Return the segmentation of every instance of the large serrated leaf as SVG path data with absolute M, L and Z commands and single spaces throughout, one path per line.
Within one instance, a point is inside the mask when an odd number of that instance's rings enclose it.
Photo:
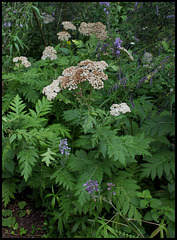
M 29 177 L 32 173 L 32 166 L 33 168 L 36 162 L 38 157 L 39 157 L 37 153 L 32 149 L 25 149 L 21 151 L 20 151 L 18 155 L 17 154 L 17 159 L 19 159 L 18 163 L 19 165 L 19 167 L 21 171 L 21 176 L 24 176 L 25 181 L 27 182 L 27 181 Z

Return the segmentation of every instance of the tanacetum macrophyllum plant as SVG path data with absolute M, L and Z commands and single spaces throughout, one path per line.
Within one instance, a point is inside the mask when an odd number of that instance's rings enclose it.
M 35 20 L 29 28 L 30 35 L 29 42 L 30 50 L 9 58 L 9 70 L 3 65 L 2 134 L 2 198 L 5 208 L 14 199 L 26 191 L 37 207 L 42 207 L 46 218 L 44 225 L 46 231 L 45 238 L 149 238 L 155 237 L 175 238 L 175 140 L 175 126 L 174 115 L 175 111 L 174 56 L 175 45 L 174 38 L 174 18 L 168 17 L 174 15 L 174 2 L 140 2 L 136 3 L 116 2 L 94 2 L 72 3 L 60 2 L 52 3 L 40 2 L 34 4 L 36 14 L 32 11 Z M 18 25 L 21 17 L 20 9 L 29 4 L 21 3 L 19 9 L 14 8 L 20 5 L 16 3 L 3 3 L 3 10 L 8 18 L 3 18 L 3 29 L 7 28 L 3 37 L 3 42 L 10 33 L 12 21 L 11 17 L 19 12 Z M 41 41 L 41 31 L 46 42 L 45 47 Z M 44 23 L 43 17 L 47 17 L 49 21 Z M 5 7 L 9 7 L 9 15 Z M 3 57 L 9 52 L 5 51 Z

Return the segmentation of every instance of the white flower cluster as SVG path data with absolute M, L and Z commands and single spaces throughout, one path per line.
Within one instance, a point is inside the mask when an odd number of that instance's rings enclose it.
M 155 64 L 153 63 L 151 63 L 153 59 L 153 55 L 150 53 L 146 52 L 143 57 L 142 61 L 144 65 L 142 66 L 147 67 L 153 68 L 151 67 Z
M 43 23 L 46 24 L 47 24 L 54 21 L 56 19 L 51 15 L 48 14 L 44 12 L 42 13 Z
M 110 109 L 110 115 L 117 116 L 121 115 L 120 114 L 120 113 L 125 114 L 127 112 L 131 112 L 130 108 L 129 107 L 126 103 L 123 103 L 119 104 L 114 104 L 110 107 L 111 111 Z
M 92 23 L 88 23 L 88 24 L 84 22 L 82 22 L 78 30 L 84 35 L 88 36 L 92 34 L 92 33 L 97 35 L 95 36 L 100 40 L 105 40 L 108 36 L 106 30 L 105 32 L 106 26 L 100 22 Z
M 21 64 L 25 66 L 27 68 L 31 66 L 31 64 L 27 59 L 27 57 L 21 56 L 19 57 L 17 57 L 13 58 L 13 62 L 16 62 L 21 61 Z
M 104 80 L 108 80 L 108 76 L 102 71 L 108 66 L 106 62 L 104 61 L 99 61 L 95 62 L 90 60 L 86 60 L 79 63 L 78 62 L 78 66 L 74 66 L 67 68 L 62 72 L 62 76 L 60 76 L 49 85 L 44 88 L 42 92 L 44 94 L 45 94 L 50 101 L 56 97 L 58 92 L 59 92 L 64 89 L 73 90 L 77 88 L 79 83 L 84 82 L 88 79 L 89 83 L 93 86 L 93 88 L 98 90 L 104 87 L 103 79 Z
M 53 47 L 49 46 L 44 48 L 46 49 L 43 51 L 43 55 L 42 55 L 41 59 L 44 60 L 48 57 L 52 60 L 57 59 L 57 55 L 54 53 L 58 53 L 57 52 Z
M 48 97 L 46 98 L 51 101 L 53 99 L 57 96 L 57 93 L 61 91 L 61 88 L 59 86 L 59 79 L 55 80 L 53 80 L 53 82 L 49 85 L 43 89 L 42 93 L 46 93 L 44 94 Z
M 71 36 L 67 31 L 64 31 L 57 33 L 58 37 L 58 39 L 64 41 L 64 40 L 68 41 L 68 40 Z
M 63 23 L 62 21 L 63 28 L 66 30 L 71 29 L 72 30 L 76 30 L 76 28 L 72 23 L 68 21 L 64 21 Z

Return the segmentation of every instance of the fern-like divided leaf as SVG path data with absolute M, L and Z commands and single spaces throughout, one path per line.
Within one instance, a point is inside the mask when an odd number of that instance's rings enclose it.
M 89 161 L 88 157 L 85 151 L 82 150 L 78 151 L 78 149 L 75 154 L 76 155 L 72 154 L 68 160 L 68 166 L 70 170 L 75 171 L 80 171 L 84 170 L 87 165 L 88 165 Z
M 19 165 L 19 167 L 21 171 L 21 176 L 23 175 L 26 182 L 27 182 L 27 181 L 29 177 L 32 173 L 32 166 L 33 168 L 36 162 L 38 157 L 39 157 L 37 153 L 36 152 L 34 147 L 29 148 L 31 149 L 25 149 L 19 152 L 18 156 L 17 154 L 17 159 L 19 159 L 18 163 Z
M 16 182 L 19 180 L 15 178 L 11 178 L 9 179 L 3 180 L 2 187 L 2 201 L 4 202 L 5 208 L 10 201 L 10 198 L 15 199 L 14 193 L 16 193 L 17 186 Z
M 84 133 L 86 133 L 90 131 L 96 123 L 96 119 L 93 117 L 92 116 L 90 111 L 88 110 L 84 110 L 80 111 L 76 109 L 72 110 L 69 110 L 64 112 L 64 119 L 67 121 L 72 121 L 71 124 L 81 125 L 83 129 Z
M 70 129 L 66 127 L 59 123 L 55 124 L 54 124 L 47 126 L 46 130 L 47 128 L 48 130 L 54 132 L 59 134 L 57 135 L 62 135 L 64 137 L 71 138 L 71 136 L 69 132 L 70 132 Z
M 100 141 L 100 149 L 104 158 L 106 155 L 106 150 L 108 155 L 108 156 L 113 158 L 114 161 L 119 161 L 125 167 L 128 161 L 135 162 L 134 157 L 137 155 L 149 155 L 151 156 L 150 152 L 147 150 L 149 147 L 149 143 L 153 141 L 153 139 L 149 138 L 145 138 L 143 133 L 135 136 L 116 136 L 116 132 L 109 129 L 109 127 L 102 127 L 101 129 L 97 135 L 99 137 Z
M 64 188 L 66 188 L 66 190 L 73 190 L 75 184 L 74 183 L 75 179 L 73 175 L 66 169 L 61 168 L 55 172 L 51 177 L 51 179 L 54 179 L 55 177 L 55 183 L 58 184 L 63 185 Z
M 159 178 L 160 179 L 164 173 L 165 173 L 168 177 L 171 172 L 174 174 L 175 174 L 175 159 L 174 152 L 166 151 L 161 152 L 155 154 L 151 157 L 146 157 L 144 160 L 148 163 L 144 163 L 140 165 L 144 168 L 142 168 L 142 172 L 141 176 L 144 177 L 142 178 L 151 176 L 151 177 L 153 181 L 155 177 L 158 176 Z
M 56 159 L 51 156 L 52 155 L 57 155 L 55 153 L 50 150 L 50 148 L 47 148 L 47 152 L 43 153 L 45 154 L 41 154 L 39 155 L 43 156 L 42 162 L 46 162 L 45 163 L 48 167 L 51 163 L 51 160 L 55 160 Z
M 13 102 L 12 101 L 9 107 L 13 112 L 9 112 L 11 113 L 7 116 L 10 116 L 12 118 L 17 118 L 21 117 L 25 115 L 26 111 L 23 111 L 26 106 L 21 99 L 18 94 L 17 94 L 14 99 Z
M 40 117 L 45 115 L 49 113 L 52 107 L 52 102 L 47 100 L 44 96 L 42 99 L 42 102 L 39 98 L 38 100 L 35 107 L 36 111 L 36 117 Z
M 80 123 L 81 118 L 82 116 L 80 111 L 76 109 L 72 110 L 68 110 L 64 112 L 64 119 L 67 121 L 72 121 L 71 125 L 72 124 L 74 124 L 79 125 Z
M 119 178 L 118 176 L 115 182 L 117 187 L 116 192 L 117 199 L 116 204 L 116 206 L 118 211 L 122 210 L 123 215 L 129 218 L 134 218 L 140 220 L 141 220 L 142 216 L 138 209 L 138 198 L 136 194 L 137 190 L 140 189 L 135 180 L 133 179 L 131 174 L 124 172 L 120 171 L 119 174 Z M 142 222 L 138 221 L 139 224 L 142 224 L 140 223 Z
M 15 96 L 16 94 L 11 92 L 3 96 L 2 101 L 2 115 L 6 112 L 10 105 L 10 104 Z
M 133 136 L 129 136 L 127 135 L 122 137 L 125 145 L 126 145 L 126 149 L 127 149 L 129 154 L 134 158 L 136 155 L 140 155 L 144 156 L 147 155 L 151 156 L 151 154 L 147 149 L 149 148 L 149 144 L 155 139 L 149 138 L 144 136 L 144 133 L 143 133 Z
M 148 120 L 144 126 L 142 126 L 142 132 L 143 130 L 146 134 L 150 134 L 152 136 L 156 134 L 159 136 L 161 136 L 169 134 L 172 136 L 174 136 L 175 132 L 175 117 L 173 116 L 168 112 L 165 112 L 160 115 L 161 116 L 156 116 L 149 120 Z

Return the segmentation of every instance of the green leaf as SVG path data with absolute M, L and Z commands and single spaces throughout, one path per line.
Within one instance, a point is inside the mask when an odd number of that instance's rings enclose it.
M 106 142 L 102 141 L 100 141 L 100 149 L 102 154 L 105 159 L 107 151 L 107 146 Z
M 2 209 L 2 215 L 3 217 L 12 216 L 12 210 L 10 209 Z
M 126 166 L 126 155 L 128 155 L 128 154 L 124 145 L 121 137 L 115 136 L 115 131 L 110 130 L 106 127 L 102 127 L 100 130 L 100 134 L 99 137 L 101 141 L 105 141 L 107 145 L 107 152 L 110 158 L 113 157 L 113 160 L 116 161 L 118 160 L 123 166 Z
M 53 175 L 52 173 L 51 179 L 54 179 L 55 177 L 55 183 L 58 184 L 63 185 L 64 189 L 65 187 L 67 191 L 68 190 L 70 189 L 71 191 L 74 187 L 74 183 L 75 179 L 73 175 L 66 169 L 61 168 L 55 172 L 54 173 Z
M 16 138 L 16 134 L 14 134 L 10 137 L 9 142 L 12 143 Z
M 20 40 L 18 36 L 16 36 L 16 39 L 23 50 L 23 44 L 21 40 Z
M 2 226 L 11 228 L 15 225 L 16 219 L 15 217 L 9 217 L 7 218 L 2 218 Z
M 26 234 L 27 233 L 27 229 L 21 228 L 20 229 L 20 235 Z
M 72 42 L 78 47 L 76 48 L 81 48 L 85 46 L 84 42 L 80 40 L 72 40 Z
M 68 132 L 72 131 L 67 127 L 66 127 L 63 125 L 59 123 L 55 123 L 57 124 L 54 124 L 47 126 L 46 130 L 47 129 L 50 131 L 52 131 L 59 134 L 60 136 L 60 134 L 64 137 L 71 138 L 71 134 Z
M 40 17 L 40 10 L 35 6 L 31 5 L 31 6 L 38 14 Z
M 14 99 L 13 102 L 10 103 L 10 109 L 14 112 L 10 112 L 8 116 L 9 117 L 17 118 L 21 117 L 25 115 L 26 111 L 23 111 L 26 106 L 27 105 L 21 102 L 23 102 L 19 96 L 18 94 L 17 94 Z
M 151 138 L 145 137 L 143 132 L 134 136 L 126 135 L 122 137 L 126 146 L 126 148 L 128 152 L 133 158 L 137 155 L 142 155 L 142 156 L 146 155 L 150 155 L 151 156 L 150 152 L 146 150 L 150 147 L 149 144 L 153 141 L 155 141 Z
M 86 114 L 83 118 L 85 120 L 83 121 L 82 126 L 84 130 L 84 133 L 86 133 L 90 131 L 92 129 L 93 129 L 94 124 L 96 124 L 96 120 L 89 114 L 89 111 L 87 116 Z
M 162 203 L 159 199 L 150 199 L 150 207 L 154 208 L 158 208 Z
M 38 100 L 35 107 L 37 115 L 37 117 L 40 117 L 45 115 L 49 113 L 52 107 L 52 102 L 47 100 L 43 95 L 42 102 L 39 98 Z
M 117 210 L 119 211 L 123 210 L 123 214 L 126 213 L 126 215 L 128 218 L 132 218 L 133 217 L 140 220 L 142 217 L 142 216 L 138 210 L 139 206 L 135 207 L 133 203 L 132 205 L 132 199 L 134 199 L 134 203 L 136 198 L 138 200 L 137 194 L 137 190 L 141 188 L 139 187 L 134 179 L 132 179 L 131 175 L 119 170 L 119 176 L 115 179 L 114 180 L 115 185 L 116 183 L 117 188 L 116 189 L 115 188 L 116 196 L 118 196 L 118 201 L 115 202 Z M 137 222 L 140 224 L 141 224 L 141 222 Z
M 165 150 L 158 153 L 153 154 L 153 156 L 144 158 L 144 160 L 148 163 L 145 163 L 141 164 L 142 168 L 142 171 L 141 176 L 144 177 L 148 177 L 150 174 L 153 181 L 156 176 L 160 177 L 159 178 L 165 173 L 168 177 L 171 171 L 172 173 L 174 169 L 173 170 L 175 159 L 174 152 L 171 152 L 167 150 L 165 152 Z
M 158 134 L 158 136 L 161 136 L 169 134 L 172 136 L 174 136 L 175 132 L 175 120 L 174 116 L 173 116 L 169 113 L 164 111 L 164 113 L 159 116 L 156 116 L 151 119 L 146 121 L 145 123 L 146 124 L 142 126 L 142 131 L 143 131 L 147 134 L 151 134 L 151 136 Z
M 17 43 L 14 43 L 15 47 L 16 48 L 19 53 L 20 51 L 19 47 Z
M 11 44 L 10 47 L 10 56 L 12 56 L 13 50 L 13 44 Z
M 147 207 L 147 205 L 149 201 L 142 199 L 140 201 L 140 206 L 142 209 Z
M 71 53 L 70 52 L 67 48 L 59 48 L 59 50 L 67 55 Z
M 82 150 L 78 151 L 80 150 L 76 150 L 75 156 L 74 154 L 71 154 L 70 158 L 68 160 L 68 165 L 69 169 L 71 169 L 73 171 L 80 171 L 84 169 L 85 169 L 85 167 L 89 162 L 88 156 L 87 155 L 85 151 Z
M 76 125 L 80 124 L 80 120 L 82 116 L 81 117 L 81 112 L 79 110 L 75 109 L 73 110 L 68 110 L 64 112 L 64 119 L 67 121 L 72 121 L 71 124 L 76 124 Z
M 163 41 L 161 43 L 163 48 L 165 49 L 163 50 L 168 50 L 169 48 L 169 44 L 167 42 Z
M 51 164 L 51 160 L 55 160 L 56 159 L 51 156 L 51 155 L 55 155 L 57 154 L 53 152 L 49 149 L 51 148 L 47 148 L 47 152 L 46 152 L 42 154 L 39 155 L 44 156 L 44 157 L 41 161 L 46 163 L 47 167 Z
M 152 233 L 150 237 L 151 238 L 155 237 L 160 231 L 161 229 L 161 227 L 159 227 L 155 229 Z
M 27 203 L 25 201 L 21 201 L 17 203 L 19 204 L 18 205 L 21 210 L 25 207 Z
M 29 177 L 32 173 L 32 167 L 34 167 L 37 160 L 37 158 L 39 158 L 38 154 L 36 153 L 35 148 L 30 148 L 32 149 L 25 149 L 19 152 L 18 156 L 17 154 L 17 159 L 19 159 L 18 163 L 19 165 L 19 167 L 21 171 L 21 176 L 23 175 L 26 183 Z
M 19 181 L 15 178 L 8 178 L 10 179 L 3 180 L 2 185 L 2 199 L 3 197 L 2 201 L 4 202 L 5 208 L 10 201 L 10 198 L 15 199 L 14 193 L 16 193 L 17 186 L 16 182 Z

